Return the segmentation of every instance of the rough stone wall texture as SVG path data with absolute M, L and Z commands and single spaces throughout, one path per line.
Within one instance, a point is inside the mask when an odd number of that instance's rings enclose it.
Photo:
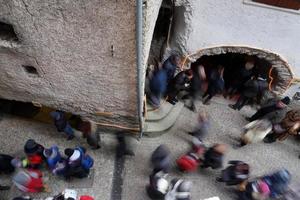
M 137 123 L 137 106 L 136 87 L 137 83 L 135 41 L 135 0 L 112 1 L 108 0 L 77 0 L 73 1 L 67 0 L 13 0 L 9 1 L 0 0 L 0 21 L 12 24 L 20 41 L 18 44 L 10 44 L 4 41 L 0 42 L 0 97 L 4 98 L 30 102 L 37 101 L 44 105 L 84 115 L 91 116 L 97 111 L 114 113 L 110 118 L 104 118 L 109 122 L 123 124 L 118 120 L 126 120 L 123 122 Z M 37 68 L 39 76 L 30 76 L 23 70 L 22 65 L 31 65 Z M 114 50 L 113 57 L 111 50 L 112 44 Z
M 296 77 L 300 77 L 300 57 L 298 56 L 300 48 L 300 42 L 299 38 L 300 32 L 300 15 L 279 10 L 245 4 L 243 0 L 228 0 L 224 1 L 214 0 L 190 0 L 193 8 L 191 14 L 185 23 L 189 23 L 192 28 L 190 32 L 185 36 L 187 41 L 185 47 L 188 53 L 193 53 L 200 49 L 202 49 L 217 46 L 232 46 L 230 45 L 247 46 L 267 50 L 280 55 L 286 60 L 291 67 Z
M 189 22 L 192 20 L 193 14 L 195 7 L 192 3 L 197 3 L 190 0 L 177 0 L 179 1 L 175 1 L 174 16 L 172 26 L 171 39 L 170 43 L 171 45 L 171 49 L 180 52 L 184 55 L 184 54 L 188 54 L 188 50 L 187 49 L 188 47 L 187 42 L 193 27 L 190 25 L 193 25 Z
M 148 58 L 149 58 L 149 54 L 152 40 L 155 26 L 161 5 L 163 0 L 146 0 L 143 9 L 143 15 L 144 19 L 143 24 L 143 70 L 144 77 L 143 75 L 143 86 L 145 83 L 144 84 L 145 79 L 144 79 L 146 71 Z

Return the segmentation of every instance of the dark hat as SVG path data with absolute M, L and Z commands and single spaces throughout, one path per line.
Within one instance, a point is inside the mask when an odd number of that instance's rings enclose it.
M 69 157 L 71 157 L 73 155 L 74 151 L 74 150 L 70 148 L 66 148 L 64 151 L 65 155 Z
M 46 158 L 50 157 L 52 153 L 52 149 L 44 149 L 44 152 L 43 153 Z
M 38 145 L 33 139 L 28 139 L 30 140 L 27 140 L 24 146 L 24 150 L 26 154 L 30 154 L 35 153 L 38 149 L 39 146 Z
M 285 104 L 285 105 L 289 105 L 290 101 L 290 98 L 287 96 L 285 97 L 282 99 L 281 98 L 281 102 Z

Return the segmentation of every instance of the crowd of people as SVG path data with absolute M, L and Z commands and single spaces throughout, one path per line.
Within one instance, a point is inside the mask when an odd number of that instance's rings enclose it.
M 12 177 L 12 181 L 15 186 L 21 191 L 25 193 L 35 193 L 40 192 L 49 191 L 49 187 L 44 183 L 43 178 L 43 174 L 41 170 L 46 166 L 47 168 L 53 175 L 62 177 L 67 180 L 73 177 L 80 178 L 84 178 L 88 177 L 90 170 L 93 166 L 94 161 L 92 157 L 88 155 L 85 148 L 79 146 L 74 148 L 66 148 L 64 151 L 64 155 L 59 151 L 59 147 L 55 145 L 51 146 L 50 148 L 46 148 L 32 139 L 26 141 L 24 148 L 25 157 L 13 157 L 9 155 L 0 154 L 0 165 L 1 173 L 11 174 L 16 171 L 15 175 Z M 7 186 L 1 186 L 1 190 L 7 190 L 11 187 Z M 19 197 L 15 199 L 22 199 Z
M 191 102 L 187 107 L 192 111 L 196 112 L 194 101 L 202 95 L 202 103 L 207 106 L 215 95 L 222 95 L 226 98 L 237 99 L 235 104 L 229 104 L 229 107 L 235 110 L 240 110 L 247 104 L 256 104 L 261 105 L 257 112 L 251 116 L 245 119 L 250 122 L 243 128 L 240 141 L 241 147 L 245 145 L 262 141 L 269 143 L 277 141 L 282 141 L 290 135 L 295 136 L 299 136 L 300 128 L 300 109 L 288 109 L 291 100 L 287 96 L 280 99 L 272 98 L 262 105 L 261 99 L 267 91 L 269 86 L 264 74 L 259 73 L 256 67 L 256 60 L 252 57 L 246 57 L 244 65 L 236 70 L 234 77 L 236 77 L 226 84 L 223 77 L 225 68 L 221 62 L 211 70 L 206 70 L 204 65 L 200 64 L 191 69 L 180 71 L 176 74 L 179 67 L 178 55 L 171 55 L 159 68 L 153 71 L 151 77 L 148 77 L 150 82 L 150 89 L 148 92 L 148 99 L 150 104 L 156 108 L 159 108 L 162 98 L 166 98 L 168 102 L 174 105 L 178 102 L 180 96 L 184 102 L 188 98 Z M 221 175 L 216 181 L 224 182 L 229 186 L 237 186 L 237 199 L 242 200 L 257 200 L 272 199 L 288 195 L 289 191 L 288 188 L 291 178 L 289 171 L 285 169 L 281 169 L 261 177 L 250 178 L 250 164 L 239 160 L 233 160 L 228 162 L 229 166 L 221 171 Z M 215 170 L 223 168 L 223 162 L 227 149 L 227 144 L 218 144 L 208 147 L 204 144 L 205 138 L 211 125 L 208 113 L 200 112 L 195 129 L 187 133 L 193 137 L 191 150 L 179 157 L 176 161 L 177 169 L 184 172 L 189 172 L 210 167 Z M 152 153 L 151 160 L 153 170 L 150 176 L 150 182 L 146 189 L 148 196 L 152 199 L 185 200 L 191 199 L 191 192 L 192 183 L 186 180 L 180 179 L 167 180 L 168 174 L 172 168 L 172 161 L 170 151 L 166 145 L 161 145 Z M 184 95 L 178 95 L 181 91 Z M 293 199 L 299 199 L 299 195 L 297 197 Z
M 66 148 L 62 153 L 57 145 L 53 145 L 48 148 L 32 139 L 28 139 L 24 145 L 24 156 L 20 155 L 15 156 L 4 154 L 0 154 L 0 174 L 6 174 L 11 175 L 13 184 L 17 189 L 26 194 L 44 192 L 50 192 L 50 188 L 45 182 L 43 176 L 43 170 L 47 169 L 53 176 L 61 177 L 66 181 L 70 181 L 75 178 L 80 179 L 89 177 L 92 168 L 94 164 L 94 160 L 87 152 L 86 148 L 77 145 L 75 148 Z M 71 117 L 67 117 L 65 112 L 57 110 L 49 113 L 58 132 L 63 132 L 66 136 L 67 140 L 72 140 L 75 136 L 75 132 L 77 131 L 84 137 L 91 148 L 95 150 L 100 148 L 100 136 L 96 134 L 97 125 L 89 120 L 84 120 L 80 117 L 73 115 Z M 131 156 L 135 155 L 130 145 L 129 138 L 123 130 L 116 133 L 117 147 L 116 154 L 119 158 L 127 155 Z M 93 197 L 84 195 L 82 196 L 77 195 L 77 190 L 65 189 L 64 191 L 52 197 L 45 198 L 48 200 L 93 200 Z M 20 196 L 13 199 L 14 200 L 34 200 L 29 196 Z M 0 184 L 0 191 L 10 190 L 11 186 Z

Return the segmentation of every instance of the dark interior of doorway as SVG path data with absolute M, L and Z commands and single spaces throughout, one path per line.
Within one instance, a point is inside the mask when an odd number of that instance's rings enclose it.
M 151 65 L 158 66 L 158 64 L 162 59 L 163 54 L 166 47 L 166 44 L 168 36 L 169 29 L 171 25 L 172 18 L 174 10 L 174 7 L 173 0 L 163 0 L 162 4 L 159 11 L 158 17 L 156 22 L 152 39 L 148 61 L 148 65 Z
M 250 59 L 254 60 L 255 64 L 255 67 L 253 71 L 256 76 L 258 75 L 265 79 L 269 82 L 271 81 L 269 75 L 270 70 L 272 65 L 267 61 L 265 59 L 261 59 L 256 56 L 250 56 L 246 54 L 232 53 L 227 53 L 225 54 L 216 55 L 206 56 L 208 55 L 203 56 L 196 60 L 196 62 L 192 63 L 191 66 L 192 69 L 199 65 L 203 65 L 205 67 L 205 71 L 208 77 L 212 70 L 216 69 L 217 66 L 220 65 L 224 66 L 224 74 L 225 88 L 229 87 L 231 82 L 236 79 L 239 75 L 239 71 L 245 66 L 246 61 Z M 277 79 L 277 74 L 275 70 L 272 70 L 271 77 L 275 78 L 274 79 L 272 85 L 276 85 Z
M 12 100 L 2 99 L 0 99 L 0 113 L 3 114 L 3 113 L 16 116 L 46 123 L 53 123 L 53 119 L 50 116 L 50 112 L 54 111 L 57 109 L 44 106 L 37 106 L 30 102 L 24 102 Z M 74 119 L 80 117 L 71 113 L 66 113 L 66 118 L 69 119 Z

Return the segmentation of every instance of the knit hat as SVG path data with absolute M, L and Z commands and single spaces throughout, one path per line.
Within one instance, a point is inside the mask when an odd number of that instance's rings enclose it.
M 290 101 L 290 98 L 287 96 L 285 97 L 282 99 L 281 98 L 281 102 L 285 104 L 285 105 L 289 105 Z
M 28 140 L 27 140 L 24 146 L 24 150 L 26 154 L 31 154 L 35 153 L 38 149 L 39 147 L 37 143 L 34 141 L 36 140 L 30 139 Z
M 52 154 L 52 149 L 51 148 L 49 149 L 44 149 L 43 155 L 47 158 L 49 158 Z

